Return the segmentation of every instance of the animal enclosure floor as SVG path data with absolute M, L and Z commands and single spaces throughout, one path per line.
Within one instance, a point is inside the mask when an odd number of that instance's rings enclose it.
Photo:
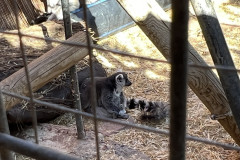
M 152 62 L 135 58 L 123 57 L 109 53 L 105 53 L 94 50 L 94 54 L 103 65 L 109 75 L 121 69 L 127 72 L 133 84 L 124 90 L 128 98 L 133 98 L 146 99 L 156 101 L 169 101 L 169 94 L 170 66 L 167 64 Z M 139 130 L 130 128 L 124 128 L 110 134 L 101 134 L 100 136 L 103 144 L 101 150 L 101 158 L 106 160 L 111 159 L 130 159 L 126 154 L 133 155 L 136 153 L 140 154 L 144 158 L 149 158 L 155 160 L 164 160 L 168 159 L 169 151 L 169 140 L 167 136 Z M 187 111 L 187 133 L 190 135 L 229 144 L 235 145 L 233 140 L 218 122 L 210 119 L 210 113 L 194 93 L 188 88 Z M 236 3 L 220 0 L 215 3 L 216 11 L 230 51 L 235 64 L 236 68 L 240 68 L 240 47 L 239 43 L 240 31 L 240 5 L 238 0 Z M 154 58 L 165 60 L 161 54 L 141 31 L 137 26 L 136 26 L 99 42 L 99 45 L 129 52 L 133 54 Z M 186 149 L 186 159 L 197 160 L 225 160 L 240 159 L 239 152 L 196 142 L 192 142 L 188 141 Z M 22 67 L 17 39 L 13 36 L 5 35 L 0 33 L 0 68 L 3 73 L 11 69 L 17 70 Z M 189 24 L 189 41 L 209 65 L 213 63 L 197 20 L 195 16 L 191 16 Z M 24 31 L 41 36 L 48 36 L 58 39 L 64 39 L 64 30 L 61 24 L 35 26 Z M 32 41 L 25 38 L 24 43 L 26 46 L 26 52 L 30 60 L 36 58 L 58 44 L 41 41 Z M 76 134 L 74 126 L 74 117 L 71 113 L 58 118 L 55 122 L 48 124 L 51 127 L 59 125 L 62 134 L 68 135 L 72 141 L 76 140 Z M 128 112 L 133 118 L 135 123 L 142 124 L 165 130 L 169 130 L 169 125 L 166 121 L 158 122 L 141 121 L 139 118 L 141 112 L 135 109 Z M 95 144 L 93 132 L 94 130 L 92 121 L 86 120 L 85 127 L 87 133 L 88 143 L 84 144 L 90 149 L 94 149 Z M 91 152 L 91 155 L 86 154 L 90 159 L 94 157 L 95 152 Z M 43 137 L 51 137 L 50 132 L 44 130 L 47 135 Z M 30 159 L 19 155 L 17 159 Z M 72 142 L 63 142 L 67 144 Z

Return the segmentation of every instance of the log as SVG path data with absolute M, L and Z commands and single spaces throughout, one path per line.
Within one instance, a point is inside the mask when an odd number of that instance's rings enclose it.
M 132 17 L 136 23 L 149 38 L 158 49 L 164 56 L 168 60 L 170 60 L 170 25 L 171 21 L 169 17 L 159 5 L 153 0 L 140 1 L 136 0 L 117 0 L 120 4 L 128 13 Z M 188 73 L 188 84 L 190 87 L 199 98 L 209 110 L 212 114 L 217 115 L 222 115 L 230 112 L 230 107 L 227 100 L 220 82 L 216 75 L 209 69 L 197 68 L 190 67 Z M 240 132 L 233 117 L 231 116 L 227 116 L 222 119 L 218 120 L 223 127 L 228 132 L 238 145 L 240 145 Z M 189 44 L 189 53 L 188 62 L 192 64 L 208 66 L 203 59 L 193 47 Z
M 83 47 L 72 46 L 64 44 L 60 44 L 60 45 L 54 48 L 46 53 L 40 57 L 32 61 L 28 66 L 30 79 L 33 92 L 37 91 L 40 88 L 63 72 L 68 69 L 89 54 L 87 48 Z M 19 94 L 29 96 L 29 91 L 27 87 L 27 83 L 24 67 L 7 78 L 0 82 L 0 89 L 6 91 L 14 92 Z M 67 40 L 67 42 L 82 43 L 86 44 L 86 33 L 81 31 L 73 36 Z M 14 105 L 21 101 L 17 99 L 6 95 L 2 98 L 5 104 L 6 110 L 10 109 Z
M 210 0 L 191 0 L 192 5 L 195 12 L 204 36 L 214 63 L 216 65 L 221 65 L 227 67 L 235 68 L 231 55 L 226 42 L 222 31 L 217 17 L 214 9 Z M 239 128 L 240 128 L 240 105 L 239 107 L 240 101 L 240 83 L 237 71 L 232 71 L 217 69 L 220 80 L 224 90 L 232 111 L 232 113 Z

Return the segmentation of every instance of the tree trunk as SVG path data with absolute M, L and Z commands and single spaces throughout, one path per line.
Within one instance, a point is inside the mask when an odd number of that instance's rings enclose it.
M 40 57 L 32 61 L 28 66 L 30 79 L 33 92 L 37 91 L 40 88 L 63 72 L 68 69 L 86 56 L 87 56 L 88 52 L 87 48 L 83 47 L 72 46 L 63 44 L 59 45 L 46 53 Z M 23 95 L 29 95 L 29 91 L 27 87 L 27 83 L 24 67 L 7 78 L 0 82 L 0 89 L 6 91 L 14 92 Z M 86 33 L 81 31 L 73 36 L 67 40 L 67 42 L 82 43 L 86 44 Z M 16 104 L 21 100 L 8 96 L 4 96 L 3 98 L 7 110 L 11 108 L 11 107 Z
M 170 26 L 171 20 L 161 7 L 153 0 L 140 1 L 136 0 L 117 0 L 120 4 L 128 13 L 132 17 L 136 23 L 149 38 L 158 49 L 162 53 L 166 59 L 170 60 Z M 219 80 L 215 74 L 209 69 L 201 68 L 196 68 L 190 67 L 188 73 L 188 84 L 190 87 L 199 98 L 209 110 L 213 115 L 222 115 L 230 112 L 230 107 Z M 231 116 L 227 116 L 222 119 L 218 120 L 225 129 L 228 132 L 238 145 L 240 145 L 240 132 L 233 117 Z M 193 47 L 189 43 L 189 54 L 188 63 L 198 65 L 207 65 L 206 63 Z

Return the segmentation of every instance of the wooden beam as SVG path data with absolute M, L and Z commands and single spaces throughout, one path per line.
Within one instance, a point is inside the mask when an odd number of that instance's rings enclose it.
M 158 49 L 165 57 L 166 59 L 170 60 L 170 25 L 171 21 L 169 17 L 159 5 L 153 0 L 140 1 L 138 0 L 117 0 L 120 4 L 128 13 L 132 17 L 136 23 L 149 38 Z M 188 73 L 188 84 L 190 87 L 199 98 L 209 110 L 212 114 L 217 115 L 222 115 L 230 112 L 230 107 L 219 80 L 215 74 L 209 69 L 200 68 L 196 68 L 190 67 Z M 240 132 L 233 117 L 231 116 L 227 116 L 222 119 L 218 120 L 225 129 L 228 132 L 238 145 L 240 145 Z M 189 43 L 189 53 L 188 62 L 193 64 L 200 65 L 207 65 L 206 63 L 194 48 Z
M 31 62 L 28 66 L 30 79 L 33 92 L 36 91 L 57 76 L 75 64 L 80 60 L 87 56 L 88 52 L 87 48 L 73 46 L 62 44 L 59 45 L 46 53 L 40 57 Z M 6 91 L 14 92 L 23 95 L 29 95 L 29 91 L 28 91 L 26 78 L 24 70 L 24 67 L 7 78 L 0 82 L 0 89 Z M 85 32 L 80 31 L 73 36 L 67 40 L 67 42 L 82 43 L 86 44 L 86 39 Z M 11 108 L 11 107 L 19 102 L 19 100 L 15 98 L 7 96 L 4 96 L 3 99 L 7 110 Z
M 216 65 L 221 65 L 227 67 L 235 68 L 234 63 L 231 56 L 220 25 L 214 9 L 210 0 L 191 0 L 192 5 L 196 14 L 201 28 L 209 49 L 211 55 L 214 63 Z M 220 80 L 224 90 L 232 111 L 232 113 L 239 128 L 240 128 L 240 83 L 237 71 L 232 71 L 217 69 Z

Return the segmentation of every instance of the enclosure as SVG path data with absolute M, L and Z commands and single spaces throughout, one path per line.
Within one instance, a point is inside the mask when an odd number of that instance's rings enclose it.
M 131 117 L 126 121 L 117 119 L 97 118 L 84 112 L 78 111 L 64 106 L 40 101 L 34 98 L 33 103 L 42 103 L 51 108 L 60 108 L 65 114 L 48 123 L 40 123 L 36 126 L 38 133 L 39 146 L 49 147 L 60 152 L 54 153 L 47 149 L 47 151 L 34 144 L 28 144 L 29 141 L 35 142 L 34 133 L 31 126 L 28 127 L 23 131 L 14 136 L 26 139 L 25 149 L 19 149 L 24 142 L 20 142 L 19 147 L 15 140 L 5 134 L 0 134 L 0 143 L 3 147 L 2 152 L 5 149 L 14 150 L 16 159 L 32 159 L 21 154 L 34 156 L 39 159 L 58 159 L 55 157 L 48 157 L 49 155 L 58 156 L 59 159 L 71 159 L 63 156 L 74 156 L 79 159 L 167 159 L 171 154 L 180 155 L 185 153 L 177 153 L 170 149 L 169 138 L 170 121 L 154 121 L 140 119 L 141 111 L 137 109 L 127 110 Z M 91 51 L 94 57 L 102 64 L 108 76 L 120 69 L 126 72 L 133 83 L 132 86 L 125 89 L 125 94 L 127 98 L 135 98 L 156 101 L 160 101 L 172 103 L 175 99 L 170 100 L 171 79 L 175 77 L 171 73 L 171 65 L 177 65 L 172 61 L 166 60 L 162 54 L 154 45 L 150 40 L 152 37 L 147 37 L 141 29 L 136 25 L 99 41 L 95 44 L 88 45 L 86 35 L 83 28 L 88 26 L 73 24 L 73 37 L 72 41 L 64 41 L 65 35 L 63 22 L 57 22 L 48 21 L 40 24 L 21 29 L 21 39 L 19 44 L 19 36 L 16 30 L 10 31 L 1 29 L 1 71 L 9 71 L 11 66 L 15 72 L 25 66 L 20 58 L 22 52 L 27 58 L 27 63 L 40 57 L 58 46 L 70 47 L 65 52 L 74 52 L 70 48 L 76 46 L 83 49 L 84 54 L 89 54 L 86 48 Z M 239 148 L 234 140 L 219 122 L 210 118 L 212 114 L 191 88 L 186 86 L 187 92 L 186 102 L 186 140 L 185 157 L 180 156 L 181 158 L 192 159 L 239 159 Z M 215 1 L 214 6 L 236 68 L 239 68 L 239 47 L 238 43 L 239 39 L 239 1 Z M 193 70 L 199 68 L 203 70 L 210 69 L 217 75 L 216 68 L 224 68 L 224 66 L 215 66 L 210 54 L 200 27 L 191 5 L 190 6 L 188 40 L 209 66 L 201 65 L 188 64 L 188 69 Z M 86 135 L 85 139 L 77 139 L 77 133 L 75 116 L 74 112 L 83 115 L 84 128 Z M 76 60 L 77 70 L 81 70 L 86 64 L 90 63 L 91 55 L 80 60 Z M 27 100 L 24 93 L 14 93 L 4 89 L 0 86 L 5 97 L 7 95 L 15 96 L 24 95 L 20 97 L 31 102 L 31 96 Z M 173 18 L 172 10 L 168 10 L 167 15 Z M 179 100 L 184 103 L 184 90 L 182 90 L 183 98 Z M 178 85 L 171 92 L 180 89 Z M 70 63 L 68 68 L 75 63 L 75 61 Z M 177 12 L 180 7 L 179 6 L 175 8 Z M 187 39 L 182 36 L 183 42 Z M 191 62 L 184 59 L 182 60 L 185 62 Z M 51 78 L 56 77 L 61 73 L 57 74 Z M 151 4 L 153 1 L 145 1 Z M 118 0 L 120 3 L 127 2 Z M 177 134 L 181 135 L 180 129 Z M 39 38 L 33 40 L 35 36 Z M 25 74 L 23 68 L 21 72 Z M 177 77 L 178 81 L 182 77 Z M 41 155 L 40 151 L 45 151 Z M 183 73 L 182 78 L 186 77 Z M 185 88 L 183 83 L 181 87 Z M 96 135 L 98 144 L 96 144 Z M 184 147 L 183 143 L 180 148 Z M 181 24 L 186 25 L 187 22 Z M 75 33 L 81 31 L 83 33 Z M 165 48 L 162 50 L 170 50 Z M 31 64 L 27 66 L 31 68 Z M 185 125 L 183 121 L 181 125 Z M 185 134 L 184 130 L 181 134 Z

